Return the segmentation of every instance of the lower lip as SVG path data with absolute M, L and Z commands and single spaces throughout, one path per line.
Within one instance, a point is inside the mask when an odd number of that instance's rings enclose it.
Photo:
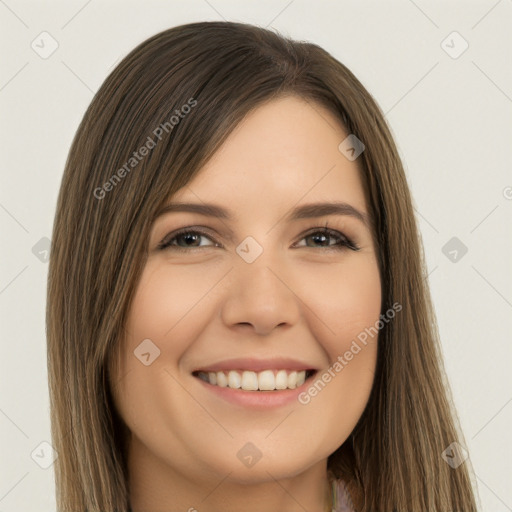
M 194 378 L 209 391 L 233 404 L 256 409 L 269 409 L 281 407 L 294 402 L 298 402 L 298 396 L 309 387 L 311 379 L 315 376 L 315 372 L 300 386 L 294 389 L 290 389 L 269 391 L 247 391 L 240 389 L 235 389 L 213 385 L 199 378 L 194 376 Z

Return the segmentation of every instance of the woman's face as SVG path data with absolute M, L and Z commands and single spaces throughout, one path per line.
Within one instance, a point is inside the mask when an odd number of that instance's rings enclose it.
M 376 335 L 356 349 L 353 343 L 364 330 L 378 323 L 381 305 L 381 284 L 358 162 L 347 159 L 337 146 L 348 136 L 333 115 L 322 107 L 292 96 L 270 102 L 250 113 L 198 175 L 169 201 L 173 203 L 190 203 L 205 209 L 208 205 L 224 212 L 223 216 L 173 209 L 159 216 L 152 227 L 149 244 L 149 255 L 129 314 L 123 348 L 122 366 L 114 377 L 116 406 L 132 434 L 130 449 L 132 463 L 198 481 L 229 474 L 232 480 L 246 483 L 293 476 L 321 463 L 347 439 L 366 406 L 373 381 L 377 349 Z M 321 207 L 303 209 L 307 204 L 344 203 L 338 214 Z M 200 378 L 198 370 L 211 377 L 212 384 Z M 301 384 L 306 370 L 317 372 Z M 174 236 L 182 227 L 191 233 Z M 268 389 L 276 386 L 288 389 L 256 390 L 256 386 Z M 330 234 L 321 233 L 327 224 Z M 235 389 L 240 384 L 249 390 Z

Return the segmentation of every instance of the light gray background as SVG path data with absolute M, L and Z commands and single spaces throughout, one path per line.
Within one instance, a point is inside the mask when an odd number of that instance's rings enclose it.
M 187 22 L 226 19 L 272 27 L 287 35 L 319 44 L 348 66 L 371 92 L 387 115 L 406 167 L 425 248 L 430 283 L 437 313 L 447 370 L 475 472 L 483 511 L 512 511 L 511 461 L 512 389 L 510 371 L 511 360 L 512 294 L 511 257 L 512 181 L 510 151 L 512 136 L 512 1 L 439 2 L 403 0 L 393 2 L 196 0 L 188 2 L 97 1 L 31 2 L 0 0 L 2 62 L 0 84 L 2 158 L 1 163 L 0 219 L 3 251 L 0 272 L 0 298 L 2 337 L 0 419 L 0 512 L 55 511 L 53 468 L 42 469 L 30 456 L 44 464 L 52 454 L 41 442 L 50 440 L 44 315 L 47 268 L 42 237 L 50 238 L 56 199 L 69 146 L 81 118 L 96 91 L 116 63 L 141 41 L 164 29 Z M 450 238 L 457 237 L 469 250 L 454 263 L 441 251 Z M 60 46 L 47 60 L 31 49 L 31 44 L 50 49 L 50 39 L 41 42 L 43 30 L 49 32 Z M 455 30 L 470 46 L 456 59 L 445 52 L 458 53 L 463 43 L 456 35 L 441 43 Z

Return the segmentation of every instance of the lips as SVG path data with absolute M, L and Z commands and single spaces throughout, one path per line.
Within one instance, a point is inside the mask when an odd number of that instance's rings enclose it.
M 319 369 L 309 363 L 295 359 L 287 358 L 257 359 L 241 358 L 225 360 L 215 363 L 195 368 L 192 373 L 204 372 L 205 373 L 222 371 L 227 372 L 232 370 L 241 372 L 245 371 L 260 372 L 266 370 L 277 370 L 302 371 L 316 371 Z

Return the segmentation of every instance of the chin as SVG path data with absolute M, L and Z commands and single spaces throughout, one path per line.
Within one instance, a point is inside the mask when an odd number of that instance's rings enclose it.
M 292 458 L 284 453 L 261 453 L 259 456 L 256 451 L 251 452 L 252 448 L 246 447 L 246 453 L 252 453 L 252 455 L 244 455 L 244 447 L 231 457 L 226 458 L 226 451 L 222 455 L 222 459 L 219 457 L 213 465 L 214 469 L 217 474 L 229 475 L 229 481 L 235 483 L 243 485 L 248 484 L 264 483 L 283 479 L 292 478 L 300 474 L 321 461 L 323 457 L 312 457 L 303 456 L 297 459 L 297 449 Z

